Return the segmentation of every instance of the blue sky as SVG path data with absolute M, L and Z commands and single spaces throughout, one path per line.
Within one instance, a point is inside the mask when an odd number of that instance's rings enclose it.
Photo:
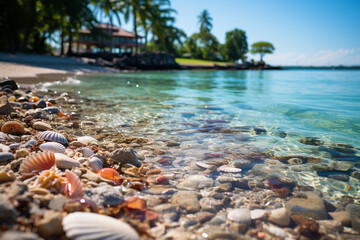
M 172 6 L 177 12 L 175 25 L 185 31 L 188 36 L 200 30 L 197 17 L 203 9 L 207 9 L 213 19 L 213 27 L 212 32 L 222 44 L 225 40 L 225 33 L 236 28 L 246 31 L 249 46 L 256 41 L 268 41 L 274 44 L 276 50 L 274 54 L 265 56 L 265 61 L 271 64 L 278 65 L 360 65 L 360 0 L 171 0 Z M 122 27 L 132 30 L 131 24 L 123 24 Z M 248 58 L 258 60 L 259 56 L 253 56 L 249 54 Z

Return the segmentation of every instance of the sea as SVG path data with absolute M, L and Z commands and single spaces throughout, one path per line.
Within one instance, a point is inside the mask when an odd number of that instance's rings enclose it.
M 109 128 L 113 131 L 133 136 L 142 137 L 161 143 L 173 141 L 179 144 L 171 152 L 173 156 L 184 159 L 182 165 L 187 166 L 192 161 L 202 160 L 206 153 L 245 153 L 265 153 L 269 156 L 267 162 L 286 164 L 287 170 L 284 174 L 297 182 L 314 188 L 323 192 L 328 198 L 335 199 L 345 195 L 350 195 L 359 201 L 360 193 L 360 70 L 352 70 L 286 69 L 261 71 L 252 70 L 224 71 L 168 71 L 109 74 L 80 75 L 60 83 L 49 83 L 42 85 L 43 89 L 54 91 L 64 96 L 72 95 L 82 103 L 82 120 L 96 121 L 96 128 Z M 264 164 L 263 159 L 252 164 Z

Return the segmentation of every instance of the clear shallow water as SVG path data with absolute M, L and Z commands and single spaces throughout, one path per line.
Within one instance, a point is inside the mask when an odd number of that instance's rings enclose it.
M 221 152 L 227 151 L 250 152 L 266 152 L 279 156 L 296 155 L 320 157 L 326 162 L 345 160 L 355 164 L 353 171 L 358 171 L 356 164 L 360 159 L 360 152 L 356 149 L 346 153 L 334 149 L 335 144 L 345 144 L 360 148 L 360 71 L 314 70 L 284 70 L 282 71 L 189 71 L 153 72 L 83 76 L 76 78 L 81 81 L 71 81 L 61 84 L 47 86 L 52 90 L 75 93 L 83 102 L 88 111 L 84 111 L 86 118 L 100 120 L 97 127 L 111 127 L 116 131 L 147 137 L 156 141 L 175 140 L 181 143 L 181 151 L 173 153 L 187 157 L 195 157 L 208 151 Z M 311 181 L 311 184 L 326 185 L 327 178 L 319 178 L 316 173 L 309 171 L 307 176 L 299 176 L 299 181 Z M 299 142 L 306 137 L 313 137 L 322 142 L 319 147 Z M 349 191 L 356 194 L 360 192 L 357 179 L 351 178 L 346 184 L 353 187 Z M 341 183 L 332 190 L 328 186 L 321 190 L 332 192 L 337 191 L 344 192 Z M 345 185 L 345 193 L 349 190 Z

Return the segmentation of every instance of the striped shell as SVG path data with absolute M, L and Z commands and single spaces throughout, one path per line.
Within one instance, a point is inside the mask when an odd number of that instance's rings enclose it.
M 35 173 L 41 172 L 41 171 L 49 169 L 55 164 L 55 157 L 54 153 L 49 151 L 45 151 L 45 152 L 36 153 L 29 156 L 24 160 L 20 166 L 20 167 L 19 171 L 21 175 L 25 175 Z
M 67 237 L 73 240 L 82 240 L 86 239 L 97 240 L 138 240 L 139 237 L 136 231 L 128 224 L 114 218 L 107 216 L 95 213 L 85 212 L 74 212 L 76 213 L 71 213 L 62 219 L 62 224 Z
M 43 132 L 39 132 L 36 136 L 41 139 L 46 140 L 48 140 L 56 142 L 63 144 L 67 144 L 68 142 L 68 140 L 62 134 L 52 131 L 45 131 Z
M 42 150 L 45 151 L 50 151 L 54 153 L 60 153 L 64 154 L 66 150 L 66 149 L 62 144 L 55 142 L 47 142 L 42 144 L 38 147 Z
M 92 157 L 89 162 L 89 165 L 94 172 L 98 172 L 99 171 L 103 168 L 103 164 L 102 160 L 97 157 Z
M 223 165 L 219 167 L 218 170 L 219 171 L 221 171 L 231 173 L 238 173 L 242 171 L 242 169 L 234 167 L 230 165 Z
M 81 150 L 82 153 L 84 157 L 89 157 L 93 155 L 94 153 L 92 150 L 86 147 L 83 147 Z
M 78 176 L 74 173 L 67 170 L 66 173 L 66 177 L 67 181 L 65 187 L 65 194 L 68 198 L 75 199 L 81 199 L 84 194 L 84 193 L 82 189 L 81 182 Z
M 2 127 L 1 128 L 1 132 L 8 134 L 17 135 L 21 135 L 25 134 L 24 126 L 17 122 L 13 121 L 9 121 L 9 122 L 4 123 Z

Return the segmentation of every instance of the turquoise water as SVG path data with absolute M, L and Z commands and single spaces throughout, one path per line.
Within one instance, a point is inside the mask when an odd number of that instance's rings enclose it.
M 351 162 L 355 166 L 346 174 L 350 175 L 352 171 L 360 171 L 357 164 L 360 160 L 359 148 L 360 144 L 360 71 L 354 70 L 347 71 L 333 70 L 284 70 L 280 71 L 185 71 L 151 72 L 81 76 L 60 85 L 53 85 L 48 87 L 61 93 L 66 92 L 76 95 L 83 102 L 83 118 L 98 121 L 96 128 L 110 128 L 114 131 L 148 138 L 154 141 L 174 140 L 180 143 L 181 150 L 171 152 L 175 156 L 197 158 L 206 152 L 221 152 L 234 153 L 265 152 L 277 156 L 301 155 L 321 158 L 326 163 L 337 161 Z M 351 177 L 347 182 L 330 183 L 336 187 L 324 186 L 327 179 L 310 170 L 304 175 L 289 174 L 299 181 L 309 181 L 311 186 L 321 185 L 322 190 L 330 193 L 339 192 L 338 196 L 349 190 L 355 195 L 360 193 L 359 180 Z M 306 137 L 315 139 L 316 143 L 303 141 Z

